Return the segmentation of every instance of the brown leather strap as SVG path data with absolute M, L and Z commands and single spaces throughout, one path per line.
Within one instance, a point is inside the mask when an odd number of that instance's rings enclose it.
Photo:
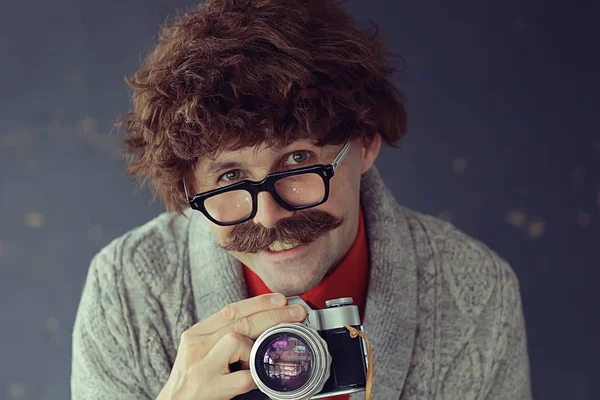
M 366 390 L 366 400 L 370 400 L 371 396 L 373 380 L 374 372 L 373 355 L 371 345 L 365 334 L 361 331 L 355 328 L 348 325 L 344 325 L 346 329 L 350 332 L 351 337 L 354 338 L 360 337 L 364 339 L 367 345 L 368 361 L 367 375 Z

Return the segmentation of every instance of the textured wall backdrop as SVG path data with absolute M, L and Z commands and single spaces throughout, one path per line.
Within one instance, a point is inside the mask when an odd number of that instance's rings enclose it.
M 406 58 L 408 70 L 395 81 L 410 99 L 409 135 L 400 150 L 385 149 L 377 164 L 401 204 L 445 218 L 485 242 L 511 262 L 520 279 L 527 323 L 535 399 L 599 399 L 600 275 L 600 134 L 598 126 L 600 82 L 599 28 L 600 2 L 591 0 L 557 4 L 538 0 L 477 1 L 473 0 L 365 1 L 350 1 L 350 9 L 356 16 L 373 18 L 388 35 L 391 48 Z M 52 0 L 3 1 L 0 13 L 0 399 L 64 399 L 69 397 L 70 334 L 83 282 L 91 257 L 113 238 L 161 213 L 160 203 L 150 203 L 147 191 L 133 193 L 131 184 L 122 172 L 124 164 L 116 135 L 110 134 L 114 120 L 128 109 L 128 93 L 122 77 L 133 72 L 156 38 L 157 27 L 169 15 L 193 5 L 193 0 Z

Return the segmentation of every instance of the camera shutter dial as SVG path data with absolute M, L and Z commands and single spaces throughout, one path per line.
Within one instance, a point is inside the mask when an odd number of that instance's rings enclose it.
M 342 298 L 327 300 L 326 303 L 326 307 L 330 308 L 333 307 L 349 305 L 353 305 L 353 298 L 351 297 L 344 297 L 346 298 Z

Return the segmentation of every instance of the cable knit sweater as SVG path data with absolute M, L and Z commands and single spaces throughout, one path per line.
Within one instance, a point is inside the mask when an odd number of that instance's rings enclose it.
M 531 399 L 525 328 L 517 279 L 509 265 L 483 244 L 465 235 L 446 222 L 400 207 L 373 168 L 362 177 L 361 196 L 370 251 L 371 269 L 364 327 L 373 347 L 375 372 L 373 399 L 448 399 L 452 400 L 489 399 Z M 182 332 L 226 305 L 247 297 L 242 270 L 239 262 L 218 246 L 206 220 L 200 213 L 190 210 L 186 216 L 167 213 L 115 240 L 92 260 L 74 326 L 71 387 L 73 400 L 155 399 L 168 378 Z M 364 392 L 350 396 L 353 400 L 364 399 Z

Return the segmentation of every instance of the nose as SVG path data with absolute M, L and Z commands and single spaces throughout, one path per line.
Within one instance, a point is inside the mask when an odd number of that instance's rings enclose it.
M 254 223 L 260 224 L 266 228 L 273 228 L 279 220 L 287 218 L 293 215 L 294 211 L 289 211 L 279 205 L 269 192 L 260 192 L 257 197 L 257 212 L 253 220 Z

